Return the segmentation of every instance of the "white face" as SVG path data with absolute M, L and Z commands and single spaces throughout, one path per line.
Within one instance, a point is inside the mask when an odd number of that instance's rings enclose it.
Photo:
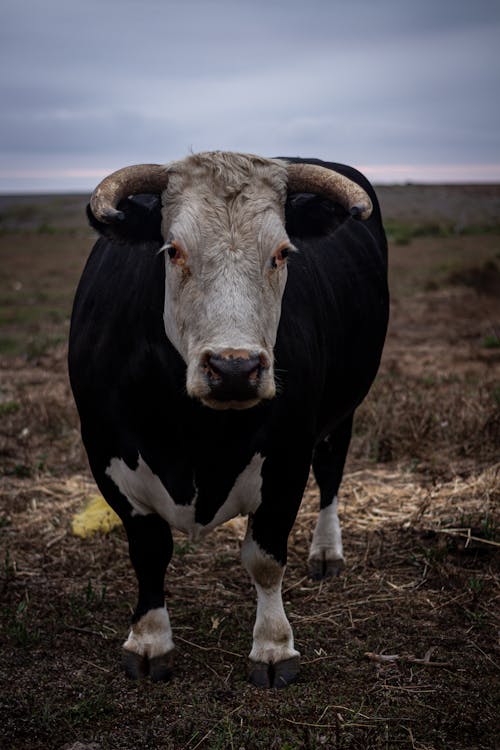
M 273 352 L 280 316 L 282 298 L 287 278 L 286 257 L 291 246 L 284 228 L 284 204 L 286 197 L 286 167 L 276 162 L 237 155 L 194 156 L 169 166 L 169 185 L 163 196 L 163 235 L 165 239 L 165 304 L 164 317 L 166 333 L 187 364 L 187 393 L 213 408 L 247 408 L 274 396 Z

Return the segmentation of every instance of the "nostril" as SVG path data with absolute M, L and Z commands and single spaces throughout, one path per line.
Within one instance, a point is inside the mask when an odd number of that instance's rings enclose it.
M 261 349 L 253 352 L 242 348 L 215 351 L 208 349 L 201 355 L 199 367 L 202 372 L 203 387 L 209 395 L 211 400 L 221 402 L 250 402 L 257 403 L 260 398 L 268 398 L 274 396 L 274 389 L 269 386 L 269 372 L 271 365 L 269 356 Z
M 202 367 L 205 373 L 212 381 L 216 381 L 221 380 L 222 374 L 218 366 L 218 358 L 207 354 L 204 358 L 202 362 Z
M 205 361 L 204 368 L 209 377 L 216 380 L 225 379 L 247 379 L 253 382 L 257 381 L 262 368 L 261 361 L 259 356 L 246 358 L 236 357 L 223 357 L 219 355 L 210 355 Z
M 255 366 L 248 373 L 248 378 L 250 382 L 255 383 L 257 382 L 260 376 L 262 368 L 262 366 L 259 360 Z
M 266 370 L 270 369 L 271 363 L 270 359 L 268 355 L 268 354 L 263 351 L 258 355 L 259 362 L 261 369 Z

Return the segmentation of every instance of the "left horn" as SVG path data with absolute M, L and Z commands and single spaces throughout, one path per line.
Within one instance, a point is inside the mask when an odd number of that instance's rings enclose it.
M 345 207 L 351 214 L 364 220 L 368 219 L 373 209 L 372 202 L 366 191 L 356 183 L 338 172 L 326 168 L 318 165 L 304 164 L 289 164 L 287 168 L 288 176 L 288 192 L 304 192 L 321 195 L 326 198 L 336 201 Z
M 103 179 L 95 189 L 90 200 L 91 210 L 97 220 L 107 224 L 121 221 L 124 217 L 123 212 L 117 210 L 118 203 L 127 196 L 140 193 L 160 193 L 164 191 L 168 182 L 168 174 L 165 167 L 157 164 L 143 164 L 121 168 Z

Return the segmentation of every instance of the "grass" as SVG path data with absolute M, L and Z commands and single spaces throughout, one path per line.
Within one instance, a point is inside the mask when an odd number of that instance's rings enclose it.
M 0 404 L 0 416 L 6 416 L 14 414 L 20 410 L 21 406 L 20 402 L 14 401 L 7 401 Z
M 2 327 L 12 325 L 19 325 L 24 326 L 29 329 L 41 330 L 48 324 L 58 324 L 68 321 L 68 313 L 67 309 L 63 308 L 52 307 L 48 305 L 32 304 L 25 304 L 13 306 L 8 305 L 0 307 L 0 324 Z
M 428 236 L 416 240 L 414 245 L 403 245 L 391 244 L 390 251 L 389 281 L 393 300 L 406 299 L 418 293 L 424 293 L 465 286 L 475 290 L 482 294 L 486 293 L 497 297 L 500 289 L 499 234 L 485 234 L 478 243 L 478 237 L 468 235 L 439 238 Z
M 7 355 L 11 355 L 18 354 L 20 350 L 20 346 L 18 340 L 10 336 L 0 336 L 0 354 Z
M 380 750 L 391 748 L 492 750 L 496 741 L 497 704 L 493 692 L 498 676 L 497 626 L 498 620 L 499 471 L 498 461 L 500 392 L 496 375 L 498 346 L 485 343 L 498 334 L 499 298 L 488 286 L 498 264 L 499 234 L 431 231 L 413 235 L 407 245 L 391 244 L 392 323 L 378 381 L 358 414 L 339 505 L 348 565 L 342 577 L 317 584 L 306 576 L 307 549 L 320 500 L 312 479 L 290 541 L 284 600 L 302 658 L 301 679 L 286 691 L 259 691 L 246 684 L 246 664 L 255 614 L 255 593 L 239 561 L 244 522 L 237 519 L 195 545 L 176 532 L 166 591 L 178 656 L 174 681 L 165 685 L 129 681 L 120 672 L 120 650 L 137 595 L 123 528 L 82 541 L 70 535 L 70 520 L 96 491 L 89 474 L 67 381 L 64 343 L 73 290 L 91 242 L 74 220 L 74 198 L 67 200 L 24 212 L 17 226 L 0 236 L 3 336 L 14 343 L 3 356 L 0 413 L 0 541 L 2 566 L 0 572 L 0 707 L 3 737 L 10 750 L 36 750 L 90 742 L 105 750 L 141 747 L 162 750 L 210 748 Z M 433 214 L 424 224 L 439 226 L 447 221 Z M 404 215 L 392 218 L 402 226 L 414 223 Z M 39 232 L 41 222 L 58 230 L 54 233 Z M 444 666 L 421 664 L 432 648 L 431 660 Z M 58 212 L 69 210 L 68 217 L 58 224 Z M 29 356 L 30 341 L 42 345 Z M 386 655 L 398 655 L 394 662 L 383 662 Z
M 84 195 L 69 195 L 65 196 L 19 196 L 15 198 L 4 197 L 0 196 L 0 232 L 4 234 L 19 234 L 23 232 L 31 232 L 52 234 L 61 231 L 72 230 L 80 232 L 87 231 L 84 210 L 88 197 Z
M 386 232 L 389 242 L 398 245 L 409 245 L 413 240 L 423 238 L 432 238 L 445 239 L 458 236 L 470 236 L 479 237 L 485 235 L 496 235 L 500 234 L 500 224 L 473 224 L 463 225 L 459 223 L 444 222 L 438 223 L 431 222 L 425 223 L 420 222 L 416 223 L 403 222 L 394 220 L 389 220 L 385 222 Z
M 444 463 L 449 455 L 465 458 L 470 453 L 487 461 L 495 457 L 500 436 L 500 412 L 495 378 L 484 383 L 468 382 L 464 376 L 457 373 L 450 377 L 437 374 L 408 375 L 386 372 L 379 377 L 373 388 L 371 396 L 358 410 L 354 425 L 353 451 L 371 461 L 384 463 L 404 460 L 409 456 L 415 468 L 432 457 L 432 446 L 441 445 L 440 465 Z
M 244 674 L 254 612 L 254 594 L 240 567 L 236 542 L 232 541 L 233 561 L 213 576 L 209 565 L 216 549 L 227 548 L 234 532 L 222 527 L 204 544 L 175 560 L 169 584 L 174 635 L 180 652 L 176 680 L 168 685 L 129 682 L 115 672 L 126 615 L 122 603 L 133 596 L 133 579 L 127 568 L 124 539 L 119 556 L 108 544 L 122 544 L 122 532 L 91 540 L 83 546 L 67 537 L 49 551 L 52 560 L 67 560 L 58 580 L 58 595 L 47 601 L 35 580 L 29 585 L 30 617 L 40 625 L 38 640 L 31 648 L 57 648 L 56 663 L 52 655 L 46 672 L 30 669 L 29 633 L 9 630 L 6 655 L 15 654 L 19 696 L 5 695 L 8 736 L 16 737 L 20 747 L 40 747 L 58 737 L 59 746 L 68 741 L 98 741 L 106 747 L 233 747 L 271 748 L 312 747 L 383 748 L 386 741 L 404 747 L 411 730 L 416 741 L 432 747 L 449 746 L 456 724 L 463 742 L 486 748 L 495 705 L 483 702 L 479 721 L 468 723 L 461 712 L 464 690 L 471 705 L 492 680 L 492 667 L 472 643 L 487 654 L 496 634 L 489 611 L 492 585 L 491 555 L 482 567 L 480 554 L 442 543 L 442 535 L 434 533 L 422 543 L 422 527 L 464 519 L 459 506 L 466 504 L 471 522 L 476 523 L 470 502 L 466 503 L 464 489 L 454 481 L 439 488 L 426 512 L 426 492 L 400 476 L 378 470 L 347 475 L 343 496 L 351 508 L 345 515 L 344 536 L 351 563 L 346 577 L 319 585 L 304 580 L 305 532 L 318 498 L 312 485 L 291 544 L 291 556 L 287 578 L 287 608 L 304 661 L 301 681 L 286 692 L 263 693 L 246 685 Z M 48 518 L 57 497 L 57 508 L 75 507 L 74 491 L 64 492 L 56 480 L 44 483 L 47 493 L 32 517 L 16 513 L 16 527 L 23 517 L 26 549 L 32 549 L 40 518 Z M 364 652 L 411 654 L 421 658 L 431 646 L 438 646 L 433 658 L 450 666 L 431 670 L 409 664 L 374 666 Z M 493 476 L 467 485 L 478 511 L 484 513 L 486 496 L 496 484 Z M 73 590 L 81 608 L 73 613 L 67 603 Z M 89 557 L 99 578 L 84 578 Z M 422 518 L 405 532 L 402 519 Z M 215 631 L 212 627 L 214 613 L 225 616 Z M 14 575 L 9 584 L 14 594 L 21 581 Z M 29 708 L 25 696 L 44 696 Z M 58 681 L 54 668 L 72 678 Z M 107 587 L 104 606 L 99 603 L 104 583 Z
M 67 340 L 72 299 L 77 278 L 88 252 L 88 239 L 72 237 L 69 230 L 62 228 L 55 236 L 34 232 L 24 232 L 22 239 L 9 235 L 0 236 L 0 283 L 2 290 L 0 297 L 0 323 L 2 330 L 0 341 L 0 354 L 7 356 L 23 356 L 32 361 L 41 358 Z M 45 259 L 41 270 L 37 259 L 40 254 Z M 67 261 L 69 247 L 71 251 L 71 261 Z M 19 242 L 22 246 L 21 256 L 18 246 Z
M 5 632 L 8 639 L 13 643 L 15 647 L 25 649 L 35 646 L 40 641 L 40 631 L 30 617 L 28 602 L 23 599 L 12 612 L 7 611 L 5 619 Z
M 482 346 L 487 349 L 496 349 L 500 348 L 500 337 L 495 334 L 488 334 L 483 338 L 482 342 Z

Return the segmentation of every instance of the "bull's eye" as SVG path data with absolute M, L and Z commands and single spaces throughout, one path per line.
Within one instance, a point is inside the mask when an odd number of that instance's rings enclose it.
M 273 254 L 271 258 L 271 267 L 274 269 L 279 268 L 284 266 L 287 258 L 290 252 L 290 246 L 286 243 L 282 243 Z
M 185 266 L 187 258 L 186 254 L 182 247 L 175 241 L 171 241 L 165 248 L 172 263 L 179 266 Z

